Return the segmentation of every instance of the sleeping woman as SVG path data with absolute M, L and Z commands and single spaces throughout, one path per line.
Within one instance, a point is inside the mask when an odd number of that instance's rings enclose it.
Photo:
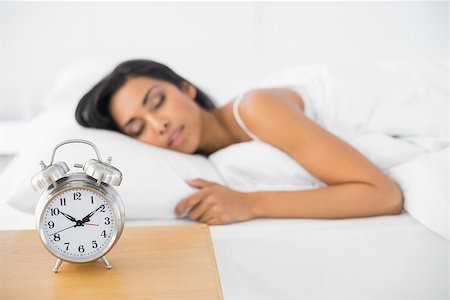
M 334 135 L 328 132 L 305 115 L 305 102 L 299 93 L 291 89 L 277 88 L 251 90 L 233 99 L 223 107 L 217 108 L 209 97 L 197 87 L 162 64 L 147 60 L 130 60 L 122 63 L 92 88 L 80 101 L 76 110 L 76 120 L 83 126 L 117 131 L 150 145 L 190 154 L 198 153 L 208 155 L 230 145 L 257 139 L 276 147 L 294 159 L 312 175 L 325 183 L 326 187 L 311 190 L 281 191 L 239 192 L 222 185 L 198 178 L 187 182 L 199 190 L 181 201 L 175 208 L 176 215 L 186 214 L 189 219 L 213 225 L 225 224 L 259 218 L 319 218 L 328 219 L 362 217 L 397 214 L 401 213 L 403 205 L 403 195 L 397 184 L 354 148 Z

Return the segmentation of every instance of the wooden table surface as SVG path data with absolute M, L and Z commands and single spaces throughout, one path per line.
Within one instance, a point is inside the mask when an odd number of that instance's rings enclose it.
M 126 228 L 117 244 L 107 255 L 112 265 L 112 269 L 108 270 L 101 260 L 85 264 L 74 264 L 63 262 L 57 274 L 52 271 L 56 258 L 43 248 L 36 230 L 0 231 L 0 299 L 131 299 L 219 299 L 223 298 L 208 226 L 201 224 L 190 225 L 155 227 Z

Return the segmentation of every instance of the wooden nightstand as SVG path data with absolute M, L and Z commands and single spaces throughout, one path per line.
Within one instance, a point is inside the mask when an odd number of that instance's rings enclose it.
M 83 264 L 63 263 L 58 274 L 53 273 L 52 269 L 55 259 L 41 244 L 37 232 L 33 230 L 9 231 L 0 231 L 0 299 L 141 299 L 223 299 L 221 288 L 208 226 L 198 224 L 194 225 L 154 227 L 125 228 L 121 238 L 115 247 L 107 254 L 113 268 L 108 271 L 100 261 Z

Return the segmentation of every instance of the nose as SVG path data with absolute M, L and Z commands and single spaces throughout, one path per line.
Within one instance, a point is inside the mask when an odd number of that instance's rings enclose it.
M 168 121 L 163 121 L 162 125 L 159 131 L 159 132 L 160 135 L 164 135 L 167 131 L 169 123 L 168 125 Z
M 158 118 L 154 116 L 147 116 L 147 120 L 152 126 L 159 135 L 165 135 L 167 132 L 169 128 L 169 120 L 165 118 Z

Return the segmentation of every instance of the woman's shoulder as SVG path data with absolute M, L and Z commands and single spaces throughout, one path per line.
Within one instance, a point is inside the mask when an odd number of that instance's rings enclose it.
M 237 105 L 239 107 L 239 111 L 248 114 L 256 111 L 260 109 L 269 108 L 273 108 L 279 106 L 286 106 L 290 107 L 295 110 L 299 109 L 303 112 L 305 106 L 304 101 L 300 95 L 295 91 L 291 89 L 287 88 L 265 88 L 263 89 L 253 89 L 240 94 L 234 100 L 234 105 Z
M 283 88 L 272 88 L 268 89 L 253 89 L 240 94 L 222 108 L 225 113 L 228 126 L 238 136 L 240 141 L 255 140 L 259 140 L 260 129 L 270 124 L 281 124 L 284 118 L 291 114 L 298 114 L 302 115 L 304 111 L 304 102 L 300 95 L 291 89 Z
M 268 88 L 264 89 L 255 89 L 244 92 L 235 99 L 233 105 L 236 111 L 244 120 L 248 119 L 259 118 L 263 112 L 274 112 L 282 110 L 282 111 L 286 110 L 296 112 L 304 112 L 305 105 L 303 99 L 296 91 L 286 88 Z
M 263 89 L 252 89 L 239 94 L 225 105 L 215 110 L 215 114 L 221 121 L 237 141 L 243 142 L 251 140 L 260 140 L 259 135 L 260 128 L 274 123 L 282 124 L 284 117 L 291 113 L 298 114 L 303 114 L 304 110 L 304 102 L 300 95 L 293 90 L 286 88 L 267 88 Z

